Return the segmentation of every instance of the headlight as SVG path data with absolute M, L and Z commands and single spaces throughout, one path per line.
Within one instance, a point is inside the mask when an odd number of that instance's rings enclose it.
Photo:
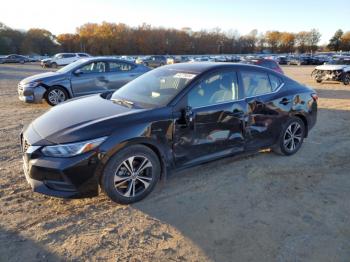
M 47 156 L 54 157 L 70 157 L 90 151 L 96 148 L 97 147 L 107 139 L 107 137 L 103 137 L 101 138 L 95 139 L 81 142 L 65 144 L 58 145 L 52 146 L 46 146 L 41 149 L 42 153 Z
M 41 82 L 42 81 L 34 81 L 36 82 L 31 82 L 23 84 L 21 85 L 25 88 L 27 87 L 32 88 L 37 87 Z

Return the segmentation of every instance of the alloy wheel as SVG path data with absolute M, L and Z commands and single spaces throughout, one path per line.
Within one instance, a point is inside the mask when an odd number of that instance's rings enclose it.
M 139 156 L 132 156 L 124 160 L 118 167 L 115 173 L 114 178 L 114 186 L 118 193 L 124 196 L 129 198 L 134 197 L 143 193 L 150 186 L 153 179 L 153 168 L 152 164 L 150 160 L 144 156 L 137 155 Z
M 62 90 L 58 89 L 54 89 L 50 91 L 48 95 L 48 100 L 54 105 L 56 105 L 60 103 L 65 101 L 66 100 L 66 96 L 64 92 Z
M 285 132 L 283 142 L 284 147 L 289 151 L 293 151 L 298 148 L 301 142 L 302 142 L 303 134 L 303 130 L 300 124 L 296 122 L 292 122 L 288 127 Z

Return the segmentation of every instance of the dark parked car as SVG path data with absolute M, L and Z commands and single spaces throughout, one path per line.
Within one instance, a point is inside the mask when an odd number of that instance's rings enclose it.
M 317 95 L 313 90 L 269 69 L 250 65 L 221 63 L 181 63 L 157 68 L 130 82 L 114 92 L 89 96 L 59 105 L 53 108 L 32 122 L 21 135 L 21 143 L 25 175 L 33 190 L 41 193 L 61 197 L 95 196 L 100 185 L 105 193 L 114 201 L 122 203 L 131 203 L 142 199 L 152 191 L 160 178 L 166 176 L 169 170 L 192 166 L 212 160 L 248 151 L 254 151 L 263 148 L 271 148 L 280 154 L 291 155 L 298 151 L 311 128 L 315 125 L 317 113 Z
M 162 66 L 167 64 L 167 58 L 165 56 L 157 55 L 153 55 L 155 56 L 150 56 L 150 57 L 143 60 L 142 62 L 145 66 L 152 67 L 157 67 Z
M 317 64 L 317 60 L 312 58 L 313 57 L 303 56 L 299 56 L 295 57 L 291 57 L 288 62 L 287 64 L 290 65 L 299 65 L 297 66 L 306 65 L 310 65 Z
M 271 59 L 252 59 L 248 60 L 242 61 L 242 63 L 252 64 L 260 66 L 267 68 L 268 68 L 279 73 L 284 74 L 283 70 L 281 68 L 277 62 Z
M 0 64 L 7 63 L 19 63 L 23 64 L 30 61 L 27 57 L 20 55 L 15 54 L 11 54 L 6 56 L 0 57 Z
M 284 56 L 282 56 L 278 57 L 278 60 L 277 60 L 280 65 L 287 65 L 289 60 L 288 59 L 288 58 Z
M 119 88 L 130 81 L 150 70 L 150 69 L 142 65 L 137 65 L 133 63 L 122 60 L 110 58 L 88 58 L 81 59 L 66 66 L 55 72 L 49 72 L 36 75 L 23 79 L 18 85 L 18 89 L 19 99 L 25 102 L 34 103 L 41 103 L 44 98 L 48 104 L 53 106 L 65 101 L 70 98 L 97 93 L 101 93 L 110 90 L 114 90 Z

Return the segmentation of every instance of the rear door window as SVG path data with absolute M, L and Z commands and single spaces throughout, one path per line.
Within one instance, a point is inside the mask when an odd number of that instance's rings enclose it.
M 129 71 L 133 69 L 133 66 L 131 64 L 127 63 L 120 62 L 116 62 L 112 61 L 114 62 L 109 62 L 109 72 L 118 72 Z
M 242 80 L 245 96 L 246 97 L 250 97 L 257 96 L 270 93 L 272 92 L 272 87 L 267 73 L 256 71 L 242 71 L 240 72 Z

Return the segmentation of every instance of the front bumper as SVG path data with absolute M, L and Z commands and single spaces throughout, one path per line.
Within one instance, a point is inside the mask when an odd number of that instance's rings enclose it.
M 20 100 L 27 103 L 42 103 L 42 100 L 46 91 L 46 88 L 42 86 L 32 87 L 26 87 L 19 84 L 18 86 L 18 90 L 19 100 Z
M 90 197 L 98 195 L 98 179 L 95 173 L 99 161 L 96 152 L 90 152 L 80 155 L 68 158 L 61 158 L 47 157 L 42 155 L 40 146 L 29 146 L 25 140 L 21 139 L 22 151 L 24 151 L 23 156 L 23 168 L 26 179 L 33 191 L 47 195 L 65 198 L 71 198 Z

